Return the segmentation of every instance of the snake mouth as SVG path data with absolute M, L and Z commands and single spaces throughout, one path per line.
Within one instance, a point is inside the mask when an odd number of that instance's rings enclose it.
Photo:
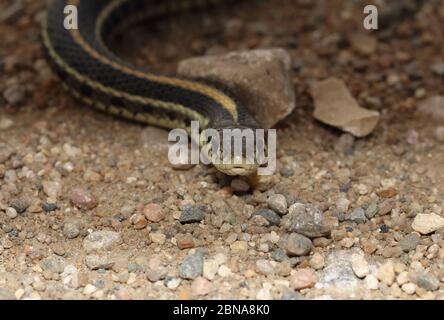
M 248 176 L 255 173 L 258 169 L 258 165 L 254 164 L 247 165 L 247 164 L 238 165 L 236 164 L 214 164 L 217 170 L 218 170 L 227 175 L 232 176 Z

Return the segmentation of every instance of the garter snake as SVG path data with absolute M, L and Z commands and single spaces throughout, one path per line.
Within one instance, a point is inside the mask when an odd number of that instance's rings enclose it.
M 107 113 L 147 124 L 171 129 L 176 128 L 188 128 L 192 121 L 199 121 L 200 128 L 212 128 L 220 132 L 225 128 L 259 128 L 258 124 L 241 103 L 227 90 L 221 86 L 205 80 L 155 74 L 135 67 L 117 56 L 107 47 L 105 39 L 118 29 L 143 19 L 158 17 L 167 14 L 176 14 L 182 10 L 194 10 L 210 3 L 222 2 L 220 0 L 54 0 L 50 5 L 43 23 L 42 37 L 46 55 L 52 68 L 61 81 L 63 86 L 84 103 Z M 246 163 L 243 160 L 241 164 L 214 164 L 217 169 L 229 175 L 248 175 L 257 171 L 257 164 Z M 66 6 L 76 6 L 78 15 L 78 28 L 65 28 Z

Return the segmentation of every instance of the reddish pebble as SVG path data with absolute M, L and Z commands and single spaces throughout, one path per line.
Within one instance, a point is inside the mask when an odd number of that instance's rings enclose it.
M 162 208 L 159 204 L 151 203 L 144 207 L 143 212 L 144 215 L 149 221 L 154 222 L 159 222 L 165 219 L 166 214 Z
M 177 247 L 182 250 L 192 248 L 194 247 L 194 241 L 192 237 L 187 235 L 183 236 L 178 236 L 177 239 Z
M 315 273 L 310 269 L 299 269 L 291 276 L 290 281 L 290 287 L 295 290 L 300 290 L 313 287 L 317 281 L 317 278 Z
M 206 279 L 202 277 L 197 277 L 193 282 L 191 288 L 192 294 L 198 296 L 204 296 L 211 292 L 213 290 L 213 286 L 211 282 L 210 282 Z
M 91 194 L 88 191 L 81 187 L 76 187 L 71 190 L 70 197 L 71 202 L 77 207 L 82 209 L 89 210 L 93 209 L 97 207 L 98 203 L 97 199 Z

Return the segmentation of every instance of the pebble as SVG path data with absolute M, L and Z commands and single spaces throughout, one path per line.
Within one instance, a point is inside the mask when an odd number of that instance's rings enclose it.
M 197 223 L 201 221 L 205 218 L 205 216 L 204 212 L 200 209 L 196 207 L 187 205 L 183 209 L 181 214 L 179 218 L 179 222 L 183 224 L 196 223 Z
M 196 254 L 191 254 L 185 257 L 185 258 L 179 268 L 180 276 L 182 279 L 186 279 L 190 280 L 195 279 L 203 274 L 203 261 L 204 263 L 203 255 L 200 253 L 194 253 Z
M 177 243 L 177 247 L 182 250 L 187 249 L 193 248 L 195 245 L 194 241 L 192 236 L 188 235 L 183 235 L 181 236 L 176 236 Z
M 218 275 L 224 278 L 232 276 L 233 273 L 230 268 L 225 265 L 221 265 L 218 270 Z
M 329 252 L 325 260 L 325 266 L 321 275 L 319 282 L 321 284 L 324 286 L 336 288 L 339 290 L 344 291 L 348 290 L 352 291 L 359 287 L 360 283 L 353 270 L 351 264 L 351 260 L 352 252 L 349 250 L 334 250 Z
M 147 224 L 148 226 L 148 221 L 145 217 L 144 215 L 138 214 L 133 214 L 135 215 L 131 216 L 130 221 L 136 230 L 140 230 L 146 228 Z
M 343 197 L 340 197 L 336 202 L 336 209 L 341 212 L 347 212 L 351 203 L 352 202 Z
M 18 215 L 17 211 L 12 207 L 7 207 L 5 211 L 6 215 L 11 219 L 15 219 Z
M 444 126 L 440 126 L 435 129 L 435 135 L 438 141 L 443 142 L 444 142 Z
M 69 239 L 73 239 L 77 237 L 80 233 L 80 227 L 78 223 L 74 222 L 65 222 L 63 226 L 63 233 L 65 237 Z
M 355 142 L 355 137 L 352 135 L 348 133 L 344 133 L 337 139 L 334 145 L 334 149 L 338 154 L 351 155 L 353 151 L 353 147 Z
M 248 243 L 245 241 L 238 241 L 240 240 L 233 242 L 230 246 L 232 252 L 235 253 L 243 253 L 247 251 L 248 249 Z
M 180 285 L 182 281 L 182 279 L 178 278 L 168 278 L 164 281 L 166 281 L 166 285 L 169 289 L 174 290 L 176 290 Z
M 416 285 L 413 283 L 406 283 L 402 285 L 401 288 L 404 292 L 410 295 L 411 295 L 415 294 L 416 290 Z
M 77 207 L 81 209 L 87 210 L 91 210 L 95 208 L 98 204 L 98 202 L 96 198 L 90 193 L 88 191 L 81 187 L 74 187 L 71 191 L 69 196 L 72 203 Z
M 313 246 L 311 240 L 308 238 L 304 236 L 297 233 L 291 233 L 288 237 L 285 247 L 287 255 L 291 257 L 296 256 L 303 256 L 309 254 Z
M 289 212 L 283 219 L 283 224 L 287 231 L 292 232 L 296 232 L 310 238 L 323 237 L 321 236 L 329 235 L 331 231 L 331 226 L 325 221 L 323 213 L 319 207 L 311 204 L 296 203 L 289 207 Z
M 6 88 L 3 92 L 3 96 L 7 102 L 11 105 L 16 106 L 20 106 L 25 100 L 26 93 L 24 87 L 19 85 L 14 85 Z
M 152 232 L 154 233 L 150 233 L 149 237 L 152 242 L 157 244 L 162 245 L 165 243 L 166 239 L 166 235 L 160 232 Z
M 285 196 L 281 194 L 276 194 L 272 195 L 268 198 L 267 203 L 270 209 L 277 213 L 281 216 L 285 215 L 287 212 L 287 201 Z
M 99 231 L 95 231 L 88 235 L 84 240 L 83 245 L 87 252 L 97 251 L 104 250 L 109 250 L 121 243 L 121 237 L 119 233 L 112 231 L 104 230 Z
M 353 254 L 351 258 L 351 264 L 353 271 L 357 277 L 362 278 L 366 277 L 368 275 L 370 271 L 369 266 L 365 257 L 359 254 Z
M 363 208 L 356 208 L 350 215 L 350 216 L 349 220 L 357 224 L 362 224 L 366 223 L 367 220 L 365 212 Z
M 25 212 L 29 206 L 29 205 L 26 200 L 22 199 L 14 199 L 9 203 L 10 207 L 14 208 L 17 212 L 17 213 L 21 214 Z
M 52 273 L 58 273 L 58 274 L 63 272 L 66 264 L 66 262 L 64 258 L 55 256 L 44 258 L 40 263 L 41 268 L 45 271 L 48 271 Z
M 268 209 L 261 209 L 253 213 L 252 218 L 256 216 L 261 216 L 266 219 L 271 226 L 277 226 L 279 225 L 281 220 L 280 216 L 273 211 Z
M 314 117 L 318 120 L 324 123 L 340 129 L 357 137 L 363 137 L 372 133 L 379 121 L 379 112 L 362 108 L 352 96 L 347 88 L 345 83 L 341 80 L 336 78 L 330 78 L 319 82 L 312 86 L 311 91 L 315 105 Z
M 429 213 L 431 214 L 418 214 L 414 219 L 412 224 L 412 228 L 416 231 L 424 235 L 429 234 L 438 230 L 442 228 L 444 228 L 444 218 L 434 213 Z
M 317 252 L 315 253 L 314 253 L 310 260 L 309 264 L 311 268 L 312 268 L 315 270 L 319 270 L 325 267 L 325 259 L 323 254 Z
M 406 236 L 398 242 L 398 246 L 405 252 L 409 252 L 416 249 L 420 241 L 420 237 L 416 234 L 414 233 L 412 233 Z
M 383 283 L 388 286 L 392 285 L 395 279 L 395 273 L 394 266 L 392 261 L 389 261 L 380 266 L 377 272 L 377 278 Z
M 440 63 L 435 63 L 430 65 L 430 70 L 436 75 L 440 76 L 444 76 L 444 62 L 438 62 Z
M 203 277 L 197 277 L 193 282 L 191 286 L 191 291 L 193 295 L 200 296 L 204 296 L 209 294 L 214 288 L 211 282 L 206 279 Z
M 359 33 L 355 33 L 350 36 L 349 40 L 352 48 L 359 53 L 365 54 L 366 55 L 370 55 L 374 53 L 377 47 L 378 43 L 377 38 L 368 34 L 360 32 Z
M 365 212 L 365 214 L 368 219 L 372 219 L 378 212 L 379 210 L 378 204 L 376 202 L 372 202 L 368 207 Z
M 265 275 L 273 275 L 275 274 L 275 270 L 273 266 L 270 262 L 270 261 L 264 259 L 260 259 L 256 261 L 256 269 L 258 273 Z
M 57 204 L 53 203 L 47 203 L 45 202 L 42 206 L 43 211 L 46 213 L 52 212 L 58 209 L 58 208 Z
M 9 129 L 14 126 L 14 122 L 10 119 L 6 118 L 1 118 L 0 121 L 0 131 Z
M 143 212 L 144 215 L 149 221 L 157 223 L 165 219 L 166 215 L 165 211 L 162 208 L 159 204 L 151 203 L 144 207 Z
M 51 199 L 55 201 L 58 197 L 62 191 L 62 186 L 61 182 L 57 181 L 43 181 L 42 184 L 44 193 Z
M 295 107 L 295 93 L 292 81 L 292 67 L 291 56 L 286 50 L 279 48 L 263 49 L 231 52 L 227 54 L 192 58 L 180 62 L 178 69 L 179 75 L 191 77 L 204 78 L 223 83 L 229 89 L 242 101 L 260 124 L 265 128 L 270 128 L 290 114 Z
M 290 280 L 290 287 L 294 290 L 300 290 L 310 288 L 314 286 L 316 284 L 317 280 L 316 274 L 310 269 L 298 269 L 291 275 Z
M 101 269 L 105 270 L 110 269 L 114 265 L 113 261 L 105 257 L 103 257 L 96 255 L 87 255 L 85 259 L 85 263 L 90 270 L 96 270 Z
M 440 285 L 440 281 L 433 275 L 431 273 L 421 272 L 417 274 L 415 274 L 411 277 L 414 283 L 420 287 L 423 288 L 428 291 L 434 291 L 438 290 Z

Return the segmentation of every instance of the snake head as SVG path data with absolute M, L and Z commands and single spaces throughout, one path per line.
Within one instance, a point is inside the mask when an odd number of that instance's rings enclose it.
M 215 167 L 218 170 L 227 175 L 234 176 L 248 176 L 256 173 L 260 165 L 260 160 L 259 155 L 266 153 L 266 146 L 263 138 L 257 136 L 254 129 L 242 127 L 229 127 L 217 129 L 213 129 L 205 130 L 201 136 L 201 144 L 206 152 L 209 160 Z

